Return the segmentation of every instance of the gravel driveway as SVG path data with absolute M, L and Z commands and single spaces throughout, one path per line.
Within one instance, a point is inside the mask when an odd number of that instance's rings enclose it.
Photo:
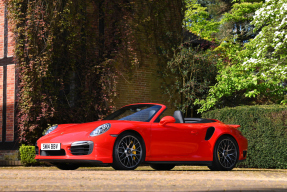
M 171 171 L 153 171 L 149 166 L 142 166 L 133 171 L 115 171 L 111 168 L 105 167 L 81 168 L 74 171 L 63 171 L 53 167 L 0 167 L 0 191 L 245 191 L 287 191 L 287 170 L 246 169 L 235 169 L 229 172 L 215 172 L 209 171 L 207 167 L 183 166 L 177 166 Z

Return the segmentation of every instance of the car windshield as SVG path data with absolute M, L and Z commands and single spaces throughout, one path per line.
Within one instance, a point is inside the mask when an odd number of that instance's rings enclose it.
M 134 121 L 149 122 L 154 116 L 161 108 L 162 107 L 158 105 L 148 104 L 141 104 L 137 105 L 132 105 L 124 107 L 118 110 L 105 118 L 104 120 L 121 120 Z

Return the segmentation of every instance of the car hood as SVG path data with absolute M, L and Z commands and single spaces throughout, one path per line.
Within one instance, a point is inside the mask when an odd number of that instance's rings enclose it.
M 130 121 L 107 120 L 102 120 L 104 121 L 98 121 L 86 123 L 78 124 L 59 124 L 57 128 L 53 131 L 47 135 L 44 136 L 39 139 L 39 141 L 52 142 L 60 142 L 64 141 L 73 140 L 75 137 L 79 140 L 86 140 L 90 138 L 91 138 L 90 133 L 95 129 L 101 125 L 105 124 L 106 123 L 111 123 L 112 125 L 111 130 L 117 124 L 123 124 L 127 125 L 124 127 L 128 127 L 133 125 L 134 124 Z

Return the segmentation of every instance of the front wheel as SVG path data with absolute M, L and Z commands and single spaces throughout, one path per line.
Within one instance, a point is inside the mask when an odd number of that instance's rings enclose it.
M 152 164 L 150 165 L 153 169 L 158 170 L 170 170 L 174 168 L 176 166 L 173 164 Z
M 137 168 L 140 163 L 144 160 L 145 154 L 145 148 L 143 139 L 138 135 L 131 132 L 126 132 L 122 134 L 117 138 L 117 139 L 114 146 L 112 167 L 117 170 L 133 170 Z
M 80 165 L 72 163 L 58 163 L 54 165 L 56 166 L 56 167 L 62 170 L 75 170 L 79 168 L 80 166 Z
M 213 161 L 211 166 L 209 166 L 209 169 L 213 171 L 229 171 L 233 169 L 238 161 L 239 156 L 238 147 L 236 140 L 230 136 L 221 136 L 217 141 L 214 148 L 213 157 Z

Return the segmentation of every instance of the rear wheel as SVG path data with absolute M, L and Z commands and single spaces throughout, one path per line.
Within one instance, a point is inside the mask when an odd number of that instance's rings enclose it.
M 238 146 L 236 140 L 230 136 L 221 136 L 217 141 L 214 148 L 213 157 L 213 161 L 211 166 L 209 166 L 209 169 L 213 171 L 229 171 L 233 169 L 238 161 L 239 154 L 238 151 Z
M 150 165 L 153 169 L 158 170 L 170 170 L 174 168 L 176 166 L 173 164 L 152 164 Z
M 144 142 L 142 138 L 136 134 L 131 132 L 126 132 L 122 134 L 117 138 L 117 139 L 114 146 L 112 167 L 117 170 L 133 170 L 137 168 L 140 163 L 144 160 L 145 154 L 145 149 Z
M 62 170 L 75 170 L 79 168 L 80 166 L 80 165 L 72 163 L 58 163 L 54 165 L 56 166 L 56 167 Z

